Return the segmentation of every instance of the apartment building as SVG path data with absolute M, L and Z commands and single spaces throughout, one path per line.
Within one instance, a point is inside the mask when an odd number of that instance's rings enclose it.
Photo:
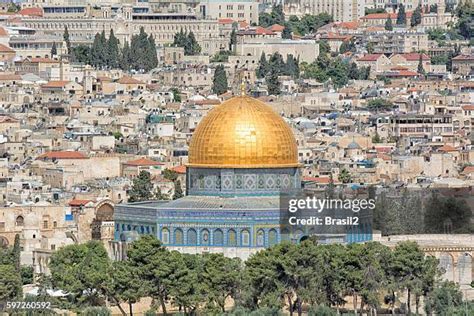
M 291 0 L 284 2 L 284 11 L 287 16 L 294 15 L 301 17 L 306 14 L 315 15 L 322 13 L 326 13 L 332 16 L 335 21 L 341 21 L 345 22 L 350 21 L 357 21 L 360 17 L 364 16 L 365 10 L 365 0 Z

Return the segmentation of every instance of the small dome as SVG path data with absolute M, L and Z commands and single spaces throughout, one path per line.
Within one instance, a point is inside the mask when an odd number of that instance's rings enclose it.
M 226 101 L 209 112 L 198 125 L 190 143 L 189 154 L 189 167 L 217 168 L 271 168 L 298 167 L 297 144 L 292 131 L 286 122 L 265 103 L 247 96 L 239 96 Z
M 352 141 L 349 145 L 348 143 L 347 149 L 361 149 L 361 147 L 354 141 Z

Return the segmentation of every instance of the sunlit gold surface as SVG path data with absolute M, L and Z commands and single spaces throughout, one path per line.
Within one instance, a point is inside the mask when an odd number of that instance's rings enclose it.
M 298 166 L 297 157 L 297 145 L 293 134 L 290 128 L 283 119 L 264 103 L 247 96 L 241 96 L 230 99 L 209 112 L 199 124 L 191 140 L 189 152 L 189 162 L 188 166 L 195 167 L 220 168 L 263 168 L 294 167 Z

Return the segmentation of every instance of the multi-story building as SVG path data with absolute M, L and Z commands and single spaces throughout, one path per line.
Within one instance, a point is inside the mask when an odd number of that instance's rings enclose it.
M 259 3 L 254 0 L 240 0 L 236 1 L 222 0 L 203 0 L 200 5 L 200 12 L 204 18 L 219 19 L 228 18 L 233 19 L 236 21 L 245 21 L 249 23 L 258 23 L 258 7 Z
M 316 15 L 322 13 L 326 13 L 332 16 L 335 21 L 356 21 L 364 15 L 364 0 L 291 0 L 284 2 L 284 11 L 286 15 L 291 16 L 291 15 L 302 16 L 306 14 Z
M 428 35 L 424 32 L 412 31 L 404 29 L 396 29 L 393 31 L 367 31 L 364 39 L 372 45 L 374 53 L 394 54 L 395 53 L 407 53 L 423 51 L 428 51 Z

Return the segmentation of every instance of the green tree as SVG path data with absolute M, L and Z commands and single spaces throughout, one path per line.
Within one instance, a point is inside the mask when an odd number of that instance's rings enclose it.
M 173 199 L 178 199 L 184 196 L 183 193 L 181 185 L 181 181 L 180 180 L 176 180 L 174 183 L 174 187 L 175 189 L 173 197 Z
M 145 289 L 143 283 L 139 282 L 140 278 L 139 268 L 131 265 L 129 261 L 125 260 L 126 261 L 119 261 L 113 262 L 111 271 L 112 277 L 109 287 L 109 291 L 115 296 L 117 300 L 128 303 L 129 309 L 129 315 L 133 316 L 133 304 L 139 302 L 140 298 L 145 297 Z
M 440 196 L 436 193 L 433 193 L 426 203 L 424 211 L 425 225 L 425 229 L 427 233 L 471 233 L 473 229 L 471 222 L 472 214 L 470 209 L 465 200 L 459 198 L 449 197 L 445 198 Z
M 18 12 L 19 11 L 21 7 L 17 4 L 12 1 L 8 5 L 7 12 L 12 13 Z
M 240 287 L 241 271 L 241 261 L 237 258 L 231 258 L 225 257 L 221 254 L 207 254 L 203 256 L 202 263 L 203 269 L 200 273 L 200 279 L 210 302 L 217 305 L 223 313 L 225 310 L 226 300 L 231 296 L 235 301 Z
M 373 42 L 369 42 L 367 45 L 367 52 L 370 54 L 374 53 L 374 48 L 375 44 Z
M 120 58 L 120 65 L 119 65 L 122 70 L 130 70 L 132 67 L 133 59 L 131 50 L 130 45 L 128 41 L 125 41 L 124 45 L 121 51 Z
M 51 58 L 52 57 L 57 55 L 57 49 L 56 42 L 53 42 L 50 53 L 51 54 Z
M 397 17 L 396 24 L 400 26 L 405 26 L 407 21 L 406 19 L 406 15 L 405 6 L 402 4 L 400 4 L 397 14 Z
M 109 37 L 107 41 L 107 64 L 110 68 L 114 69 L 118 68 L 119 64 L 119 58 L 120 54 L 119 47 L 119 41 L 115 36 L 113 30 L 114 29 L 110 29 Z
M 292 33 L 291 26 L 287 23 L 285 23 L 284 28 L 282 32 L 282 35 L 281 35 L 283 39 L 292 39 Z
M 87 316 L 110 316 L 112 315 L 109 309 L 105 307 L 87 307 L 82 310 L 80 315 Z
M 154 198 L 157 200 L 169 200 L 169 198 L 167 194 L 162 193 L 161 188 L 159 187 L 157 187 L 154 194 Z
M 13 265 L 6 265 L 2 264 L 4 265 L 0 265 L 0 302 L 11 301 L 22 297 L 22 283 L 20 275 Z
M 184 54 L 187 55 L 197 55 L 201 52 L 201 48 L 197 41 L 193 32 L 191 32 L 188 34 L 180 32 L 181 33 L 177 33 L 177 38 L 175 34 L 175 40 L 174 44 L 180 47 L 184 47 Z
M 14 243 L 12 251 L 12 254 L 14 262 L 14 266 L 16 270 L 16 271 L 20 272 L 20 257 L 21 253 L 20 236 L 19 234 L 15 234 Z
M 127 251 L 127 256 L 131 266 L 138 268 L 139 278 L 142 283 L 146 295 L 151 297 L 155 302 L 159 302 L 161 306 L 163 314 L 167 315 L 166 303 L 168 299 L 168 295 L 169 289 L 165 286 L 167 277 L 169 277 L 171 268 L 168 263 L 170 258 L 169 253 L 161 244 L 161 242 L 151 235 L 143 235 L 141 238 L 131 243 Z
M 158 65 L 158 60 L 156 43 L 154 38 L 151 33 L 148 37 L 148 43 L 146 53 L 147 61 L 148 61 L 146 65 L 146 70 L 150 70 L 156 68 Z
M 388 110 L 393 108 L 393 103 L 387 100 L 380 98 L 376 98 L 368 101 L 367 106 L 369 110 L 374 110 L 378 111 L 381 110 L 383 111 Z
M 389 14 L 388 16 L 385 23 L 385 30 L 389 31 L 393 31 L 393 25 L 392 20 Z
M 34 270 L 32 266 L 21 266 L 20 271 L 21 278 L 22 280 L 22 284 L 25 285 L 29 284 L 33 284 L 34 278 Z
M 356 51 L 356 47 L 354 39 L 352 39 L 348 41 L 347 40 L 342 43 L 339 49 L 339 53 L 342 54 L 346 53 L 347 52 L 354 52 Z
M 382 141 L 382 140 L 379 134 L 378 133 L 377 131 L 374 136 L 372 138 L 372 142 L 375 143 L 381 143 Z
M 449 281 L 444 281 L 436 287 L 428 297 L 425 304 L 425 309 L 428 314 L 445 315 L 454 315 L 450 311 L 457 307 L 460 307 L 462 303 L 462 293 L 459 288 L 459 286 L 453 282 Z M 463 313 L 459 315 L 465 315 Z
M 178 173 L 175 171 L 167 168 L 163 170 L 163 177 L 166 179 L 170 180 L 174 182 L 178 177 Z
M 102 31 L 102 33 L 98 33 L 95 35 L 93 43 L 91 49 L 91 62 L 92 66 L 99 68 L 106 66 L 107 62 L 107 46 L 105 34 L 105 31 Z
M 421 5 L 418 5 L 416 9 L 414 10 L 412 15 L 411 18 L 410 23 L 411 27 L 414 27 L 420 24 L 421 24 L 422 18 L 422 12 Z
M 278 70 L 277 70 L 272 67 L 268 73 L 267 74 L 265 78 L 267 86 L 268 94 L 271 95 L 280 95 L 281 93 L 280 82 L 278 76 L 279 78 Z
M 106 250 L 101 242 L 97 241 L 91 241 L 87 243 L 71 245 L 62 248 L 52 254 L 49 266 L 54 287 L 59 288 L 69 293 L 73 303 L 77 306 L 89 305 L 92 306 L 98 306 L 103 299 L 108 297 L 117 303 L 123 315 L 126 315 L 121 306 L 118 298 L 110 291 L 109 287 L 111 279 L 111 263 Z
M 338 180 L 343 183 L 350 183 L 351 181 L 351 176 L 348 170 L 346 169 L 342 169 L 338 176 Z
M 417 72 L 420 74 L 424 75 L 426 73 L 423 65 L 423 55 L 425 54 L 420 53 L 419 56 L 419 60 L 417 68 Z
M 73 58 L 76 62 L 78 62 L 91 65 L 91 47 L 87 45 L 83 44 L 79 44 L 72 48 L 72 52 Z
M 141 170 L 139 176 L 133 179 L 132 187 L 130 191 L 128 192 L 129 196 L 129 202 L 136 202 L 150 200 L 153 196 L 152 192 L 153 186 L 151 182 L 151 177 L 149 172 Z
M 170 89 L 172 90 L 171 91 L 173 95 L 173 101 L 176 102 L 180 103 L 182 101 L 181 96 L 181 94 L 178 88 L 174 87 Z
M 72 52 L 70 38 L 67 26 L 66 25 L 64 31 L 63 35 L 63 39 L 66 44 L 67 50 L 67 54 L 70 55 L 72 54 Z
M 235 52 L 237 41 L 237 25 L 235 25 L 233 24 L 232 30 L 230 36 L 229 47 L 229 51 L 234 52 Z
M 264 52 L 262 52 L 259 63 L 259 65 L 256 70 L 256 77 L 260 79 L 265 77 L 269 70 L 269 65 L 267 61 L 266 56 Z
M 474 3 L 470 0 L 468 1 L 464 1 L 457 6 L 456 10 L 456 14 L 458 17 L 458 21 L 456 25 L 456 28 L 461 36 L 468 40 L 472 39 L 474 31 Z
M 220 95 L 228 91 L 228 86 L 227 75 L 226 73 L 223 65 L 218 65 L 215 70 L 213 79 L 213 83 L 212 90 L 214 94 Z

